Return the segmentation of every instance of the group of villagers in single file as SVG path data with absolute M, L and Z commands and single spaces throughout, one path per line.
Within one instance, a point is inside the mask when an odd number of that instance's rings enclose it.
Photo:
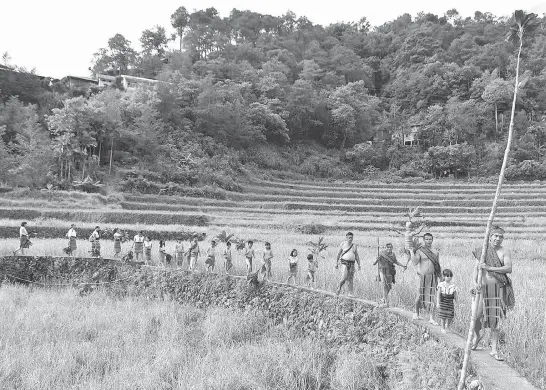
M 422 310 L 428 311 L 429 322 L 434 325 L 441 325 L 441 331 L 447 334 L 455 313 L 455 302 L 460 291 L 453 282 L 453 272 L 449 269 L 441 269 L 439 251 L 433 245 L 433 236 L 430 232 L 423 235 L 421 243 L 413 238 L 418 235 L 409 222 L 406 226 L 404 251 L 407 257 L 406 265 L 400 264 L 394 252 L 392 243 L 387 243 L 384 249 L 380 251 L 374 263 L 378 270 L 377 281 L 381 284 L 383 292 L 382 306 L 389 306 L 389 294 L 395 282 L 396 266 L 406 269 L 410 261 L 415 268 L 419 277 L 418 292 L 415 303 L 414 320 L 420 320 Z M 474 331 L 472 348 L 476 350 L 484 334 L 481 328 L 491 328 L 491 356 L 497 360 L 505 360 L 498 352 L 499 330 L 501 320 L 505 318 L 507 309 L 513 309 L 515 302 L 511 279 L 507 275 L 512 272 L 512 262 L 509 249 L 502 246 L 505 231 L 498 226 L 491 230 L 485 261 L 480 263 L 482 247 L 476 249 L 472 252 L 477 261 L 474 267 L 474 277 L 475 285 L 471 292 L 480 296 Z M 168 267 L 183 267 L 186 263 L 189 270 L 196 270 L 199 259 L 205 257 L 204 263 L 208 273 L 215 270 L 217 259 L 223 259 L 223 271 L 228 275 L 233 267 L 232 242 L 227 241 L 221 250 L 218 245 L 221 241 L 215 237 L 203 252 L 200 246 L 198 236 L 194 235 L 190 241 L 189 246 L 185 247 L 182 240 L 177 240 L 173 257 L 165 251 L 165 241 L 159 240 L 159 264 Z M 349 297 L 354 297 L 354 271 L 362 269 L 357 244 L 353 243 L 354 235 L 348 231 L 345 239 L 339 246 L 336 257 L 336 270 L 341 265 L 344 273 L 337 287 L 337 295 L 347 285 Z M 258 254 L 252 241 L 247 241 L 242 251 L 245 260 L 247 275 L 254 275 L 266 282 L 271 280 L 274 255 L 271 244 L 265 241 L 261 254 L 261 263 L 256 272 L 253 266 Z M 141 231 L 134 236 L 129 253 L 134 254 L 134 260 L 149 265 L 155 264 L 152 260 L 152 241 Z M 292 249 L 287 258 L 287 283 L 297 284 L 300 262 L 297 249 Z M 305 280 L 308 287 L 317 287 L 315 274 L 318 268 L 318 259 L 312 254 L 307 254 L 306 259 L 306 275 Z M 89 238 L 92 256 L 100 257 L 101 243 L 100 229 L 97 225 Z M 122 246 L 125 236 L 119 229 L 113 229 L 114 257 L 121 258 Z M 13 253 L 25 255 L 24 251 L 31 245 L 24 221 L 20 229 L 20 247 Z M 72 255 L 77 248 L 77 234 L 74 224 L 66 234 L 69 241 L 65 253 Z M 479 271 L 483 273 L 481 286 L 477 284 Z M 440 323 L 435 320 L 436 315 Z

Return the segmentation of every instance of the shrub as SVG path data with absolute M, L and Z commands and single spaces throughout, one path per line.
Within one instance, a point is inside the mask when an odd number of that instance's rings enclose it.
M 456 178 L 459 174 L 468 173 L 476 156 L 476 152 L 473 146 L 464 143 L 460 144 L 445 146 L 438 146 L 430 147 L 425 155 L 426 160 L 429 170 L 435 173 L 436 176 L 441 176 L 446 172 L 451 174 L 452 172 Z
M 546 179 L 546 164 L 542 163 L 532 160 L 525 160 L 520 163 L 513 165 L 508 166 L 505 171 L 505 178 L 508 180 L 541 180 Z
M 310 235 L 321 234 L 325 232 L 327 228 L 327 227 L 321 224 L 307 224 L 303 225 L 299 225 L 296 230 L 302 234 L 306 234 Z
M 380 149 L 373 146 L 367 143 L 361 143 L 355 145 L 345 153 L 345 157 L 350 164 L 353 170 L 359 173 L 363 173 L 370 167 L 380 168 L 385 165 L 385 158 L 382 154 Z
M 30 220 L 42 218 L 49 218 L 70 221 L 100 223 L 125 224 L 134 224 L 139 223 L 151 225 L 158 224 L 178 224 L 196 226 L 204 226 L 208 225 L 209 221 L 208 217 L 204 215 L 191 214 L 159 213 L 130 212 L 116 211 L 76 210 L 55 210 L 21 209 L 5 208 L 0 210 L 0 216 L 7 219 L 26 220 Z

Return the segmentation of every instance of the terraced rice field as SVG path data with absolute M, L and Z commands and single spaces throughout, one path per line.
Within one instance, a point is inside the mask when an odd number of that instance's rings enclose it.
M 404 239 L 392 229 L 401 230 L 408 206 L 420 206 L 435 238 L 434 245 L 439 248 L 442 266 L 453 270 L 455 283 L 461 288 L 460 299 L 457 303 L 454 331 L 465 335 L 470 315 L 470 296 L 467 292 L 472 286 L 472 248 L 480 246 L 496 186 L 488 184 L 452 184 L 448 183 L 392 184 L 256 181 L 246 185 L 244 193 L 230 193 L 222 200 L 181 197 L 129 195 L 108 198 L 67 193 L 2 194 L 0 198 L 0 237 L 0 256 L 16 248 L 19 223 L 27 219 L 31 230 L 39 233 L 29 253 L 59 255 L 66 242 L 62 236 L 73 221 L 81 231 L 92 229 L 97 223 L 103 228 L 119 227 L 131 231 L 142 230 L 171 237 L 180 229 L 206 232 L 209 238 L 224 230 L 241 238 L 255 240 L 259 262 L 264 241 L 270 241 L 275 255 L 273 262 L 274 281 L 286 280 L 288 269 L 287 258 L 292 247 L 300 251 L 300 272 L 298 283 L 304 283 L 305 265 L 302 260 L 307 254 L 307 242 L 323 235 L 329 247 L 324 258 L 320 259 L 317 287 L 333 290 L 340 275 L 333 267 L 337 246 L 343 240 L 346 230 L 354 231 L 363 265 L 356 277 L 356 295 L 373 300 L 379 299 L 379 287 L 375 280 L 377 269 L 371 266 L 377 255 L 377 244 L 392 242 L 399 257 Z M 546 188 L 538 184 L 506 185 L 495 222 L 506 229 L 505 245 L 512 249 L 514 264 L 513 275 L 517 304 L 503 325 L 503 332 L 506 341 L 502 348 L 509 363 L 541 389 L 546 389 L 546 248 L 543 242 L 546 218 Z M 416 293 L 417 276 L 411 267 L 406 271 L 399 270 L 396 284 L 391 294 L 391 304 L 411 309 Z M 306 225 L 324 225 L 324 232 L 315 234 L 304 234 Z M 235 272 L 244 274 L 242 254 L 235 254 Z M 113 253 L 113 243 L 103 241 L 103 256 L 110 257 Z M 86 255 L 90 244 L 83 239 L 79 243 L 78 255 Z M 174 241 L 168 241 L 167 252 L 174 252 Z M 208 238 L 201 246 L 208 247 Z M 154 256 L 158 252 L 154 242 Z

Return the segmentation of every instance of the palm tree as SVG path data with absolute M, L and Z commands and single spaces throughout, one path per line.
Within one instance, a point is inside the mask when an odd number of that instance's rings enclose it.
M 536 21 L 537 15 L 533 13 L 527 14 L 521 10 L 514 11 L 514 22 L 505 40 L 519 45 L 518 51 L 512 108 L 507 143 L 501 168 L 497 187 L 489 218 L 487 222 L 484 240 L 482 246 L 482 250 L 479 262 L 480 264 L 484 262 L 487 250 L 491 228 L 495 215 L 504 179 L 504 175 L 513 139 L 513 130 L 516 100 L 519 87 L 519 71 L 521 54 L 524 40 L 540 25 Z M 473 336 L 474 323 L 476 319 L 477 308 L 480 297 L 480 291 L 477 291 L 473 299 L 472 306 L 472 312 L 465 350 L 463 364 L 458 390 L 464 389 L 467 368 L 470 355 L 471 347 Z M 477 286 L 481 285 L 482 272 L 478 272 L 478 277 Z

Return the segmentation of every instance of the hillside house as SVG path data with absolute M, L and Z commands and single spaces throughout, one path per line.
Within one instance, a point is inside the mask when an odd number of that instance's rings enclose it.
M 65 76 L 62 80 L 61 80 L 67 89 L 88 89 L 92 87 L 98 86 L 99 81 L 91 78 L 75 76 L 70 76 Z
M 140 85 L 145 85 L 150 86 L 155 85 L 158 81 L 156 80 L 126 75 L 113 76 L 101 74 L 98 77 L 98 87 L 107 87 L 115 84 L 118 77 L 121 79 L 121 86 L 125 89 L 130 89 L 135 88 Z
M 405 146 L 415 146 L 419 145 L 419 140 L 417 136 L 421 127 L 420 123 L 416 125 L 412 125 L 408 131 L 408 129 L 395 132 L 392 137 L 395 141 Z

